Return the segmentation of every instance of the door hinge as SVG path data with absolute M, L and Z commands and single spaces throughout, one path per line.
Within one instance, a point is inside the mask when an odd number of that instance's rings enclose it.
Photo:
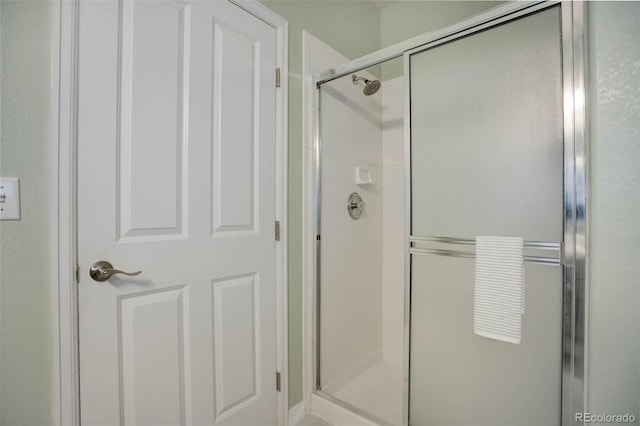
M 279 393 L 281 390 L 281 376 L 280 372 L 276 372 L 276 389 Z
M 76 282 L 79 282 L 80 274 L 79 266 L 77 263 L 75 269 L 75 274 Z
M 280 241 L 280 221 L 275 221 L 275 239 L 276 241 Z
M 281 70 L 278 66 L 275 71 L 275 87 L 280 87 L 281 85 Z

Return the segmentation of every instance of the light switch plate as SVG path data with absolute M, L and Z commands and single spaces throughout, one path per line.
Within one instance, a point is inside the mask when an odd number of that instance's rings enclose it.
M 20 212 L 20 201 L 19 182 L 19 178 L 0 178 L 0 220 L 20 220 L 21 217 Z

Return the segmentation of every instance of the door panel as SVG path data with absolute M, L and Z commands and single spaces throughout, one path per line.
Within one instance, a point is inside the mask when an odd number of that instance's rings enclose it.
M 189 35 L 191 7 L 185 3 L 151 1 L 145 2 L 127 2 L 122 3 L 119 57 L 119 98 L 118 173 L 119 185 L 118 200 L 120 208 L 119 224 L 121 237 L 184 237 L 184 224 L 186 209 L 186 154 L 188 139 L 188 63 L 190 59 Z
M 214 236 L 222 236 L 229 232 L 256 232 L 256 217 L 259 204 L 256 199 L 256 166 L 255 162 L 260 136 L 256 125 L 259 121 L 260 110 L 255 108 L 259 103 L 260 86 L 259 71 L 261 51 L 260 41 L 221 21 L 214 21 L 214 63 L 218 64 L 213 72 L 213 94 L 214 114 L 213 121 L 216 132 L 213 136 L 214 156 L 214 172 L 213 180 L 214 194 L 213 227 L 212 231 Z
M 259 277 L 255 274 L 231 277 L 213 281 L 215 319 L 214 317 L 214 337 L 216 352 L 215 357 L 216 361 L 215 370 L 216 417 L 223 418 L 240 409 L 259 396 L 259 380 L 260 336 L 258 321 L 260 317 L 260 306 L 256 303 L 259 295 Z
M 118 299 L 120 338 L 120 354 L 121 362 L 124 424 L 149 424 L 161 420 L 162 424 L 171 425 L 184 424 L 186 403 L 185 374 L 188 370 L 185 354 L 185 337 L 188 333 L 188 321 L 185 317 L 188 289 L 183 286 L 149 293 L 134 293 Z M 163 401 L 163 405 L 157 406 L 158 398 Z
M 80 4 L 78 163 L 78 213 L 81 410 L 83 424 L 99 425 L 128 424 L 276 424 L 275 243 L 272 229 L 275 218 L 275 29 L 228 1 L 117 1 L 85 2 Z M 126 271 L 143 270 L 139 277 L 117 275 L 102 283 L 88 277 L 89 266 L 103 259 Z
M 516 236 L 532 241 L 560 242 L 563 236 L 563 125 L 560 7 L 554 7 L 414 54 L 410 57 L 411 109 L 411 234 L 420 237 L 447 237 L 470 239 L 483 235 Z M 412 253 L 411 262 L 411 318 L 410 423 L 417 425 L 559 425 L 561 412 L 562 318 L 562 267 L 525 263 L 525 305 L 521 344 L 517 345 L 480 337 L 473 332 L 474 260 Z M 431 248 L 461 250 L 460 246 L 443 245 Z

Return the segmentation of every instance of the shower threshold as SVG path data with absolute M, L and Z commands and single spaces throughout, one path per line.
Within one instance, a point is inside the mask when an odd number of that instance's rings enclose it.
M 369 420 L 368 424 L 389 425 L 402 425 L 402 410 L 403 392 L 402 367 L 380 359 L 358 374 L 345 380 L 337 380 L 327 386 L 321 391 L 317 391 L 318 395 Z

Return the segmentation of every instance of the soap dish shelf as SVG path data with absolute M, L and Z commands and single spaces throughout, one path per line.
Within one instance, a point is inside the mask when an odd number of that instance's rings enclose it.
M 371 171 L 366 168 L 357 166 L 355 169 L 355 185 L 367 185 L 374 184 L 372 177 Z

